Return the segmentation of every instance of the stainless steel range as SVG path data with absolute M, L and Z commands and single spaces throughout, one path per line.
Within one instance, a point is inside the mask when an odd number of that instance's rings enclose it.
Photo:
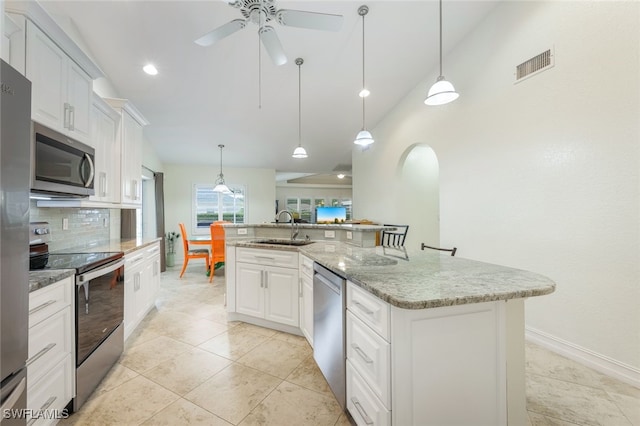
M 50 231 L 47 223 L 40 222 L 31 224 L 31 268 L 58 269 L 76 269 L 75 318 L 76 342 L 76 394 L 73 405 L 74 412 L 80 408 L 117 360 L 123 351 L 124 341 L 124 260 L 122 252 L 94 252 L 90 253 L 68 252 L 48 253 L 48 247 L 42 247 L 50 241 Z

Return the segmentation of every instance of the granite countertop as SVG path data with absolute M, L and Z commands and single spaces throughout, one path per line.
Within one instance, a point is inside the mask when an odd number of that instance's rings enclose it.
M 385 247 L 363 248 L 337 242 L 328 243 L 318 242 L 298 248 L 300 252 L 394 306 L 407 309 L 419 309 L 538 296 L 552 293 L 555 289 L 555 283 L 545 276 L 522 270 L 455 257 L 430 251 L 412 250 Z
M 123 252 L 125 255 L 161 240 L 160 236 L 151 238 L 114 239 L 94 242 L 84 245 L 62 250 L 55 253 L 77 253 L 100 252 Z
M 300 223 L 295 223 L 296 226 L 301 229 L 312 229 L 335 230 L 347 230 L 363 232 L 376 232 L 385 229 L 395 229 L 395 227 L 388 227 L 381 225 L 371 225 L 349 224 L 322 224 Z M 250 224 L 240 224 L 226 223 L 221 225 L 227 228 L 291 228 L 291 223 L 272 223 Z
M 45 287 L 52 284 L 71 276 L 75 274 L 75 269 L 64 269 L 52 270 L 48 269 L 46 270 L 37 270 L 29 272 L 29 293 Z

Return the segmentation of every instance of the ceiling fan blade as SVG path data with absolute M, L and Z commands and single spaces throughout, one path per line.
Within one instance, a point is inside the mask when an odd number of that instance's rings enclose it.
M 264 46 L 275 65 L 279 66 L 287 63 L 287 58 L 285 54 L 281 43 L 273 27 L 269 26 L 264 26 L 259 30 L 260 38 Z
M 312 29 L 331 31 L 340 31 L 343 21 L 343 16 L 341 15 L 328 14 L 296 10 L 282 9 L 277 11 L 276 16 L 277 20 L 281 25 Z
M 206 47 L 213 45 L 216 42 L 238 31 L 246 26 L 246 21 L 242 19 L 235 19 L 217 28 L 210 32 L 195 40 L 195 43 L 201 46 Z

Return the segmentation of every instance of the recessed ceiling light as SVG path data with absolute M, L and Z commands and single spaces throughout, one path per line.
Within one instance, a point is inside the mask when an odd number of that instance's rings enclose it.
M 366 97 L 370 95 L 370 91 L 368 89 L 364 88 L 363 88 L 359 94 L 360 97 Z
M 338 179 L 343 179 L 345 176 L 346 175 L 341 173 L 337 175 Z
M 151 75 L 156 75 L 158 74 L 158 70 L 156 68 L 153 64 L 148 64 L 143 67 L 143 71 L 148 74 Z

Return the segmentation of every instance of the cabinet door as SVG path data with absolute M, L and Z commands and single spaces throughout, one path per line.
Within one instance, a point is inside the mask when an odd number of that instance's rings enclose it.
M 300 302 L 300 327 L 303 334 L 311 346 L 313 347 L 313 280 L 305 274 L 301 274 L 301 278 L 302 296 Z
M 102 156 L 104 163 L 103 173 L 105 173 L 104 184 L 104 192 L 103 201 L 116 203 L 120 203 L 120 189 L 121 172 L 120 165 L 120 148 L 117 139 L 117 121 L 106 115 L 102 115 L 100 128 L 101 136 L 101 146 L 103 147 Z
M 69 130 L 74 138 L 82 141 L 89 142 L 90 138 L 90 113 L 92 90 L 92 82 L 89 76 L 77 65 L 73 61 L 69 60 L 67 74 L 67 102 L 70 106 L 68 131 Z
M 265 318 L 264 302 L 265 298 L 264 283 L 264 270 L 262 266 L 242 263 L 236 263 L 236 312 L 261 318 Z
M 265 319 L 280 323 L 297 327 L 299 326 L 299 319 L 298 304 L 299 300 L 298 285 L 298 271 L 295 269 L 291 269 L 276 267 L 264 267 L 266 273 L 264 285 L 266 290 L 265 307 Z
M 121 186 L 122 188 L 122 201 L 128 203 L 141 204 L 141 171 L 142 143 L 142 126 L 132 117 L 125 111 L 122 115 L 122 178 Z
M 32 119 L 56 130 L 65 132 L 68 125 L 68 108 L 65 109 L 67 73 L 67 57 L 48 37 L 33 24 L 27 21 L 27 30 L 26 76 L 32 83 Z

